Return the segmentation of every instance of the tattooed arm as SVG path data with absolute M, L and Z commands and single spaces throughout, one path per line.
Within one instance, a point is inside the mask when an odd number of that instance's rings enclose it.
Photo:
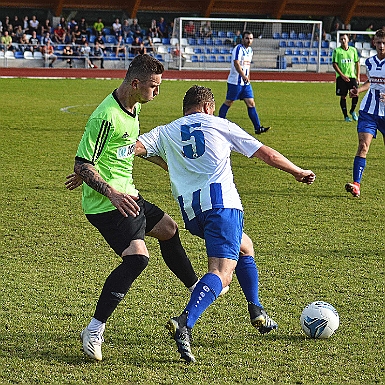
M 126 217 L 129 215 L 136 216 L 139 212 L 139 207 L 135 201 L 139 198 L 138 197 L 122 193 L 117 190 L 108 184 L 100 175 L 93 165 L 80 159 L 75 160 L 74 170 L 75 174 L 79 176 L 86 184 L 99 193 L 107 197 L 116 208 L 120 211 L 122 215 Z

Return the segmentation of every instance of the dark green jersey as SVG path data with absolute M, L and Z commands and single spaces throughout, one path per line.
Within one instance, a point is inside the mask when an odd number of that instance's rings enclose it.
M 107 96 L 91 115 L 86 125 L 85 130 L 77 151 L 76 158 L 81 159 L 93 164 L 104 180 L 118 191 L 132 195 L 139 195 L 134 185 L 132 174 L 135 144 L 139 134 L 139 123 L 138 116 L 141 106 L 139 103 L 135 106 L 134 114 L 132 114 L 121 105 L 114 92 Z M 86 214 L 95 214 L 110 211 L 115 209 L 109 199 L 83 183 L 83 190 L 82 205 L 83 209 Z
M 355 47 L 349 46 L 347 50 L 343 49 L 342 47 L 338 47 L 333 51 L 332 58 L 332 62 L 337 64 L 343 74 L 350 78 L 357 78 L 356 67 L 355 63 L 359 61 L 357 50 Z M 336 71 L 336 77 L 340 76 Z

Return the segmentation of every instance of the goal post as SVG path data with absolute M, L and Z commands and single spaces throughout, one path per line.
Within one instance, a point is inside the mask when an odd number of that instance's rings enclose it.
M 321 55 L 324 43 L 321 39 L 322 35 L 322 21 L 297 20 L 258 19 L 179 17 L 174 20 L 172 44 L 177 45 L 174 65 L 176 69 L 228 70 L 231 62 L 231 53 L 234 46 L 240 42 L 239 37 L 243 31 L 250 31 L 255 36 L 252 47 L 254 53 L 252 65 L 252 69 L 262 71 L 281 71 L 285 70 L 300 71 L 321 71 Z M 328 51 L 326 57 L 331 56 Z M 325 64 L 329 63 L 328 59 Z

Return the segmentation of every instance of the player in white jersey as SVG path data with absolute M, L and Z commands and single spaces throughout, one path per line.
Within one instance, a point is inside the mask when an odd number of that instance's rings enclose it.
M 355 197 L 359 197 L 362 177 L 366 164 L 366 159 L 372 139 L 376 138 L 377 130 L 381 132 L 385 143 L 385 106 L 381 99 L 381 94 L 385 94 L 385 32 L 381 29 L 376 31 L 374 36 L 373 43 L 376 48 L 377 54 L 369 58 L 365 62 L 368 79 L 363 85 L 358 88 L 354 88 L 350 93 L 350 97 L 355 97 L 362 92 L 367 91 L 360 105 L 359 116 L 357 130 L 359 143 L 353 165 L 353 182 L 345 185 L 346 191 L 351 193 Z
M 252 44 L 253 40 L 253 34 L 247 30 L 242 33 L 242 43 L 235 46 L 232 52 L 232 58 L 230 72 L 227 81 L 227 92 L 226 99 L 220 108 L 219 113 L 220 117 L 225 118 L 229 109 L 235 100 L 243 100 L 247 107 L 249 117 L 253 124 L 255 133 L 260 134 L 269 130 L 270 127 L 262 127 L 258 114 L 256 110 L 253 91 L 250 81 L 250 68 L 253 56 Z
M 243 210 L 240 198 L 234 183 L 230 160 L 230 151 L 236 151 L 250 158 L 257 157 L 272 166 L 292 174 L 297 181 L 309 184 L 313 183 L 315 175 L 312 171 L 299 168 L 281 154 L 252 137 L 234 123 L 213 115 L 215 108 L 214 96 L 209 88 L 194 85 L 187 92 L 183 101 L 183 117 L 163 126 L 157 127 L 139 137 L 135 154 L 148 157 L 160 156 L 167 164 L 174 198 L 178 201 L 186 227 L 191 233 L 204 239 L 209 262 L 209 270 L 196 285 L 189 302 L 180 316 L 169 319 L 168 327 L 177 344 L 178 350 L 182 358 L 189 362 L 195 361 L 190 348 L 191 329 L 205 309 L 217 298 L 223 287 L 230 284 L 234 269 L 247 301 L 251 322 L 262 334 L 277 328 L 277 324 L 267 315 L 258 298 L 258 271 L 253 258 L 254 252 L 252 242 L 243 231 Z

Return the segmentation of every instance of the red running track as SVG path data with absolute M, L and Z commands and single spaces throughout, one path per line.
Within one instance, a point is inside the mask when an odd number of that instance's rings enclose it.
M 0 77 L 62 78 L 118 78 L 123 79 L 127 70 L 91 69 L 48 68 L 0 68 Z M 312 82 L 335 82 L 335 73 L 295 72 L 280 72 L 252 72 L 252 81 L 273 81 Z M 166 70 L 163 75 L 163 79 L 168 80 L 226 80 L 228 75 L 228 71 L 188 71 Z

